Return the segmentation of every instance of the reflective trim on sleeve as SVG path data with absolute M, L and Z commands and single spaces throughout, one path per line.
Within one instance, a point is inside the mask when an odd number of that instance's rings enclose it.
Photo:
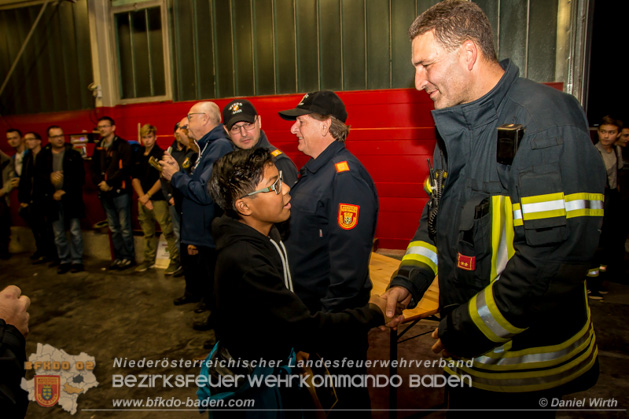
M 563 193 L 554 193 L 550 194 L 524 197 L 521 199 L 523 219 L 525 220 L 534 220 L 557 217 L 562 217 L 566 215 L 565 202 Z
M 604 194 L 575 193 L 575 194 L 566 195 L 565 197 L 567 214 L 567 218 L 571 218 L 581 216 L 603 216 L 604 200 Z
M 437 248 L 429 243 L 422 241 L 413 241 L 408 246 L 405 254 L 402 259 L 402 264 L 406 261 L 418 261 L 428 265 L 435 275 L 437 275 L 438 267 L 438 261 Z
M 604 196 L 602 194 L 590 193 L 577 193 L 566 195 L 562 193 L 549 194 L 525 197 L 522 198 L 522 203 L 513 203 L 513 214 L 514 226 L 522 226 L 524 221 L 558 217 L 572 218 L 582 216 L 602 216 Z
M 506 320 L 498 308 L 493 297 L 493 283 L 471 298 L 469 305 L 469 314 L 473 321 L 481 332 L 490 340 L 494 342 L 505 342 L 509 340 L 514 336 L 526 330 L 526 328 L 519 328 L 514 326 Z

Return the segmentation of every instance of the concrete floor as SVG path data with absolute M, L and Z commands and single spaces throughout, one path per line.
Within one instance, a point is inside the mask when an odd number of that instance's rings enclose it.
M 114 273 L 103 270 L 109 262 L 99 255 L 106 254 L 100 245 L 100 252 L 92 252 L 85 262 L 87 271 L 82 273 L 58 275 L 55 268 L 31 265 L 27 252 L 13 255 L 10 260 L 0 262 L 0 288 L 16 283 L 31 300 L 31 332 L 27 340 L 27 355 L 36 352 L 38 343 L 51 345 L 72 355 L 84 352 L 96 359 L 95 375 L 100 384 L 78 397 L 78 412 L 72 417 L 83 418 L 117 417 L 124 418 L 200 418 L 198 412 L 182 407 L 157 411 L 136 409 L 130 410 L 113 409 L 112 399 L 141 399 L 161 397 L 162 400 L 196 398 L 194 386 L 179 388 L 163 388 L 160 381 L 157 388 L 113 387 L 113 376 L 123 374 L 197 374 L 198 368 L 126 368 L 114 365 L 114 358 L 133 360 L 192 360 L 205 358 L 208 352 L 203 347 L 203 341 L 213 337 L 212 332 L 196 332 L 191 327 L 192 321 L 203 319 L 205 315 L 193 313 L 194 305 L 174 306 L 171 301 L 183 293 L 184 278 L 165 277 L 162 270 L 154 269 L 140 275 L 132 270 Z M 558 411 L 559 418 L 588 417 L 626 417 L 629 401 L 629 282 L 626 277 L 616 282 L 605 282 L 610 292 L 604 301 L 590 301 L 600 353 L 601 376 L 596 386 L 583 394 L 575 394 L 575 398 L 614 398 L 617 402 L 616 410 L 603 412 L 585 411 Z M 398 417 L 442 417 L 443 390 L 438 388 L 412 389 L 404 384 L 398 389 Z M 405 338 L 428 333 L 399 344 L 399 359 L 438 360 L 430 350 L 432 342 L 429 334 L 437 323 L 433 321 L 422 321 L 406 334 Z M 387 332 L 371 330 L 369 359 L 389 359 L 389 336 Z M 389 418 L 388 403 L 389 388 L 371 388 L 373 418 Z M 67 418 L 71 415 L 57 406 L 46 409 L 31 401 L 26 418 L 56 417 Z M 439 367 L 431 368 L 401 368 L 398 372 L 404 383 L 409 382 L 409 374 L 439 374 Z M 369 374 L 388 374 L 385 368 L 372 368 Z M 35 375 L 29 370 L 27 380 Z

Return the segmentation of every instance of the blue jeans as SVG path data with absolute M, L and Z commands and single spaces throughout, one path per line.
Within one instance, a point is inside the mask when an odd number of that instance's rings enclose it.
M 124 194 L 116 197 L 101 195 L 101 202 L 105 211 L 114 248 L 114 258 L 119 260 L 128 259 L 135 263 L 135 255 L 131 216 L 131 194 Z
M 57 249 L 57 253 L 61 264 L 65 264 L 69 263 L 76 264 L 83 264 L 83 242 L 79 218 L 72 218 L 67 221 L 64 217 L 63 205 L 59 203 L 58 219 L 52 223 L 55 244 Z M 69 243 L 66 234 L 67 229 L 70 233 L 70 240 Z

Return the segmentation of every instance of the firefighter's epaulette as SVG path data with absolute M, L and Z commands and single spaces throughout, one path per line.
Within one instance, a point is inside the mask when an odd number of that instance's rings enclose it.
M 280 149 L 276 149 L 272 151 L 271 150 L 271 155 L 275 157 L 276 157 L 282 154 L 282 151 L 278 150 Z
M 337 173 L 348 171 L 350 171 L 349 165 L 348 165 L 347 161 L 343 161 L 341 162 L 335 163 L 335 166 Z

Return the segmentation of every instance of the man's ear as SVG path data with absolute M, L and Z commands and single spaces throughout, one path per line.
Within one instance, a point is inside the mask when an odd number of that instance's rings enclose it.
M 228 136 L 229 139 L 230 137 L 230 132 L 224 124 L 223 127 L 225 131 Z
M 471 71 L 474 67 L 477 62 L 478 58 L 478 46 L 471 40 L 467 40 L 462 44 L 461 48 L 461 52 L 465 61 L 468 70 Z
M 239 214 L 243 216 L 247 216 L 251 215 L 251 210 L 244 199 L 238 199 L 234 204 L 236 210 Z
M 258 125 L 261 130 L 261 117 L 259 114 L 256 116 Z

